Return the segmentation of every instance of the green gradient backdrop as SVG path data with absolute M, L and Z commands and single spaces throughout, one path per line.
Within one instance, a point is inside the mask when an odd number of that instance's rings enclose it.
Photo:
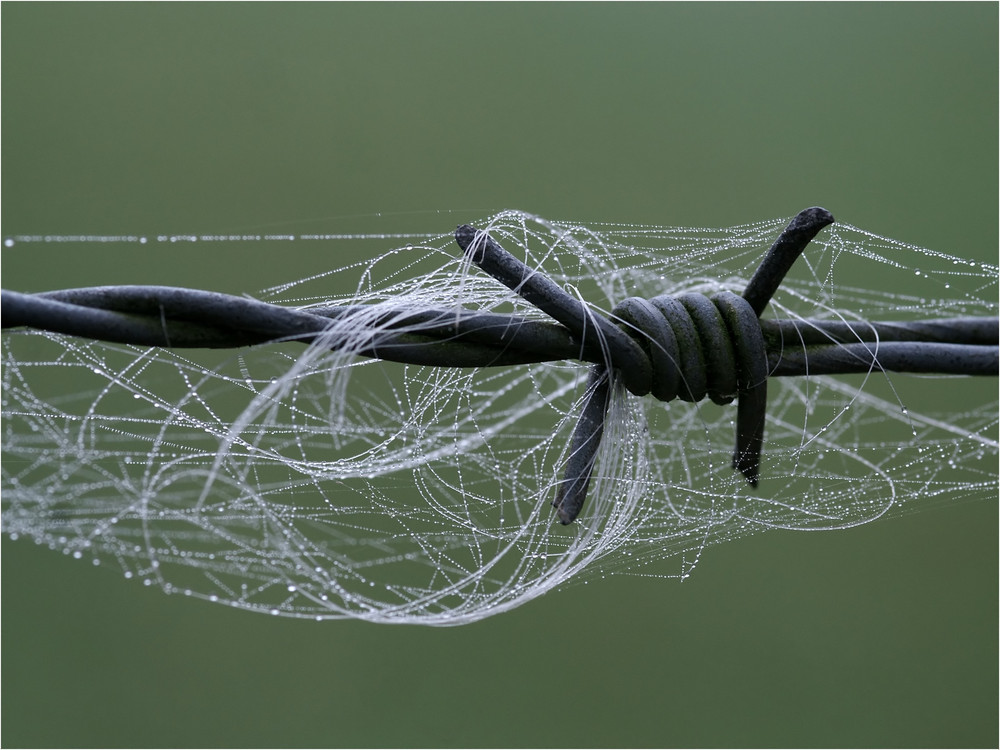
M 573 5 L 2 5 L 3 233 L 235 231 L 283 221 L 293 229 L 365 227 L 372 212 L 400 213 L 399 224 L 444 230 L 502 207 L 519 207 L 555 218 L 719 226 L 782 215 L 819 203 L 845 221 L 922 246 L 997 261 L 997 5 L 988 4 Z M 573 587 L 486 622 L 456 629 L 294 622 L 171 597 L 23 542 L 2 542 L 2 739 L 5 746 L 634 745 L 997 746 L 997 505 L 983 502 L 896 519 L 841 533 L 773 533 L 711 549 L 689 582 L 621 578 Z M 26 290 L 133 280 L 248 292 L 348 262 L 317 249 L 273 256 L 239 247 L 165 255 L 18 246 L 3 252 L 3 285 Z

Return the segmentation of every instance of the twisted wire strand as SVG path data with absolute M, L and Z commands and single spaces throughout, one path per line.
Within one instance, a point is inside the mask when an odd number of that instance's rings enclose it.
M 563 477 L 553 503 L 563 524 L 571 523 L 583 507 L 603 432 L 614 381 L 634 395 L 696 402 L 708 398 L 721 405 L 737 401 L 736 440 L 732 466 L 753 486 L 757 486 L 765 422 L 768 377 L 889 371 L 997 376 L 998 370 L 998 318 L 965 318 L 900 322 L 801 320 L 760 320 L 760 316 L 803 248 L 834 218 L 827 210 L 815 206 L 798 213 L 772 245 L 741 296 L 728 292 L 624 299 L 605 317 L 502 248 L 490 235 L 465 224 L 455 229 L 456 242 L 472 262 L 552 318 L 554 322 L 462 309 L 412 309 L 389 305 L 382 311 L 364 305 L 321 306 L 298 309 L 220 293 L 163 286 L 108 286 L 27 294 L 4 290 L 0 296 L 0 325 L 4 329 L 26 327 L 118 343 L 177 348 L 227 348 L 282 341 L 315 342 L 336 350 L 349 344 L 328 333 L 336 323 L 361 314 L 373 333 L 356 354 L 411 364 L 453 367 L 491 367 L 573 359 L 593 364 Z

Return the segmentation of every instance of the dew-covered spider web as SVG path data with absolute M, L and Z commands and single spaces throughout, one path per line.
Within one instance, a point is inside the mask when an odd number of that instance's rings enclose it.
M 449 233 L 414 240 L 374 260 L 265 290 L 257 298 L 292 306 L 371 305 L 374 312 L 335 323 L 328 336 L 353 340 L 355 346 L 334 352 L 322 344 L 280 343 L 229 351 L 171 350 L 108 344 L 54 334 L 18 331 L 3 335 L 2 526 L 9 539 L 27 539 L 171 593 L 284 616 L 455 625 L 503 612 L 568 583 L 619 573 L 687 578 L 713 545 L 773 529 L 836 530 L 935 506 L 998 498 L 996 380 L 885 374 L 771 378 L 760 484 L 754 491 L 731 467 L 736 407 L 657 401 L 616 390 L 586 505 L 576 524 L 561 526 L 551 505 L 587 382 L 588 366 L 572 361 L 491 369 L 439 368 L 388 363 L 356 356 L 390 308 L 460 308 L 508 313 L 544 320 L 544 315 L 466 261 Z M 716 229 L 557 222 L 510 210 L 478 222 L 510 252 L 606 314 L 623 297 L 727 289 L 739 293 L 787 219 Z M 810 244 L 762 317 L 891 320 L 997 315 L 997 268 L 876 236 L 846 224 L 834 224 Z M 330 296 L 347 282 L 355 292 Z

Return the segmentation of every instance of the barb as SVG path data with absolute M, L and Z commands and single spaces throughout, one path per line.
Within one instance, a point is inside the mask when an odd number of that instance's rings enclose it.
M 373 333 L 357 354 L 404 363 L 450 367 L 491 367 L 570 359 L 594 364 L 563 480 L 554 504 L 563 523 L 573 522 L 584 504 L 604 426 L 612 387 L 617 381 L 636 396 L 651 394 L 659 400 L 737 402 L 736 446 L 732 462 L 752 486 L 757 486 L 766 412 L 767 376 L 863 373 L 875 370 L 996 376 L 998 371 L 997 318 L 966 318 L 912 322 L 774 321 L 758 319 L 796 258 L 833 217 L 822 208 L 809 208 L 797 215 L 775 242 L 741 296 L 730 293 L 625 299 L 605 317 L 505 251 L 490 235 L 465 225 L 456 229 L 455 240 L 473 262 L 555 320 L 551 323 L 465 309 L 373 309 L 369 306 L 324 306 L 295 309 L 213 292 L 153 286 L 98 287 L 31 294 L 2 291 L 2 328 L 27 327 L 138 346 L 227 348 L 281 341 L 316 342 L 336 350 L 349 344 L 331 335 L 333 325 L 361 314 Z

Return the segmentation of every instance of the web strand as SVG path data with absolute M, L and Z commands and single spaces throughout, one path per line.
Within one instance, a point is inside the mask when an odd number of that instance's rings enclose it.
M 688 577 L 704 549 L 768 529 L 833 530 L 943 504 L 995 498 L 997 490 L 996 384 L 891 374 L 871 362 L 862 375 L 772 379 L 758 491 L 732 472 L 733 409 L 708 403 L 663 403 L 611 388 L 605 432 L 590 477 L 586 507 L 574 527 L 560 526 L 550 505 L 561 487 L 588 375 L 587 368 L 565 361 L 500 368 L 442 368 L 362 359 L 373 330 L 399 330 L 399 309 L 514 314 L 527 323 L 545 323 L 544 316 L 509 289 L 471 267 L 447 235 L 398 237 L 408 244 L 361 267 L 347 268 L 357 292 L 331 300 L 327 273 L 267 290 L 260 298 L 317 312 L 335 306 L 369 307 L 371 311 L 335 320 L 309 343 L 267 344 L 232 353 L 179 351 L 86 341 L 52 333 L 5 333 L 3 340 L 3 530 L 175 593 L 288 616 L 454 625 L 508 610 L 569 582 L 614 573 Z M 714 230 L 553 222 L 519 212 L 505 212 L 478 223 L 511 252 L 607 317 L 616 303 L 633 295 L 741 292 L 785 220 Z M 833 339 L 845 356 L 858 321 L 996 316 L 997 270 L 836 224 L 819 237 L 770 302 L 773 319 L 829 322 L 829 326 L 782 330 L 789 354 L 809 347 L 808 331 Z M 851 288 L 839 278 L 862 278 L 873 269 L 907 278 L 906 291 Z M 940 413 L 929 395 L 960 382 L 965 404 Z

